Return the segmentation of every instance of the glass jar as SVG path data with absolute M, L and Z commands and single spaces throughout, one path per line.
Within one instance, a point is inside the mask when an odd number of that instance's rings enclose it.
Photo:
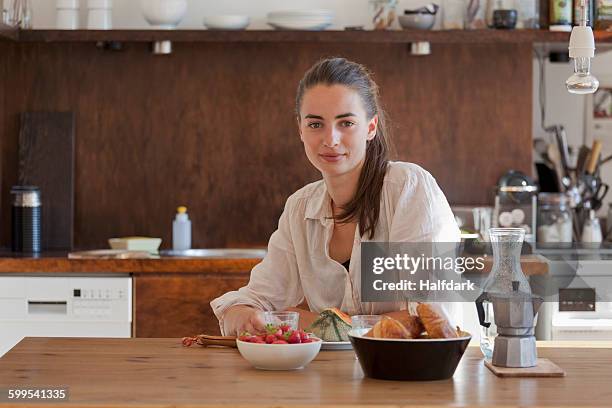
M 2 13 L 6 15 L 2 17 L 7 21 L 8 25 L 15 27 L 18 27 L 22 29 L 32 29 L 32 5 L 31 0 L 10 0 L 7 11 Z
M 457 29 L 463 29 L 467 19 L 467 12 L 466 5 L 463 0 L 444 0 L 442 7 L 442 28 L 446 30 Z
M 538 199 L 537 236 L 537 243 L 551 243 L 571 246 L 573 234 L 573 223 L 571 210 L 569 206 L 570 202 L 569 198 L 566 194 L 560 193 L 539 193 Z
M 539 7 L 540 5 L 538 0 L 517 0 L 517 11 L 518 13 L 517 28 L 532 29 L 539 29 Z
M 396 18 L 396 12 L 397 0 L 370 0 L 369 3 L 370 4 L 371 20 L 374 30 L 385 30 L 391 28 Z
M 490 228 L 489 233 L 492 246 L 494 259 L 492 268 L 483 285 L 483 294 L 500 294 L 513 293 L 513 282 L 518 282 L 518 292 L 531 293 L 531 288 L 528 281 L 521 268 L 520 258 L 525 232 L 522 228 Z M 481 324 L 480 348 L 486 359 L 490 361 L 493 355 L 494 341 L 497 334 L 497 327 L 494 319 L 493 304 L 488 300 L 483 300 L 482 304 L 484 311 L 484 320 L 480 323 L 487 322 L 491 324 L 487 327 Z

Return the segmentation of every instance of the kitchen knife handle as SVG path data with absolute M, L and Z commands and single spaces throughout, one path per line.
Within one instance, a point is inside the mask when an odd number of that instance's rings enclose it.
M 586 171 L 589 174 L 594 174 L 597 165 L 599 160 L 600 152 L 601 154 L 602 145 L 599 140 L 594 140 L 593 144 L 587 164 Z
M 203 346 L 219 346 L 230 347 L 237 348 L 236 341 L 236 336 L 215 336 L 202 334 L 197 336 L 197 343 Z

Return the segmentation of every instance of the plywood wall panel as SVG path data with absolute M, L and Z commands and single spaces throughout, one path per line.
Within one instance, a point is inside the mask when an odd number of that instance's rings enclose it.
M 529 44 L 450 45 L 433 44 L 431 56 L 412 57 L 406 44 L 232 43 L 175 43 L 172 56 L 153 56 L 145 43 L 129 43 L 122 52 L 101 51 L 88 43 L 21 43 L 7 69 L 9 103 L 4 108 L 2 164 L 2 196 L 6 203 L 8 189 L 16 178 L 17 127 L 11 118 L 23 111 L 74 111 L 76 116 L 75 245 L 82 248 L 105 246 L 108 237 L 130 235 L 148 235 L 164 237 L 164 247 L 171 244 L 171 221 L 177 205 L 188 205 L 193 222 L 194 246 L 225 246 L 265 244 L 276 224 L 286 198 L 299 187 L 320 177 L 307 161 L 297 132 L 293 108 L 296 86 L 306 69 L 323 56 L 343 56 L 364 63 L 375 73 L 394 132 L 398 159 L 418 162 L 434 174 L 452 203 L 475 204 L 490 202 L 490 189 L 502 173 L 511 168 L 531 172 L 531 48 Z M 6 205 L 2 210 L 2 225 L 10 220 Z

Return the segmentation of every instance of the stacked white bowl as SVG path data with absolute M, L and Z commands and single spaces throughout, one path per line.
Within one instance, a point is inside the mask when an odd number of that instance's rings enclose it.
M 310 10 L 278 11 L 268 13 L 267 18 L 268 24 L 277 29 L 302 30 L 323 30 L 333 24 L 334 18 L 334 12 L 330 10 L 321 9 L 319 10 Z

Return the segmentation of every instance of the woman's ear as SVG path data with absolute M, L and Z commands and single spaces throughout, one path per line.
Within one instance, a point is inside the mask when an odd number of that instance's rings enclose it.
M 367 141 L 373 140 L 377 133 L 378 119 L 378 115 L 374 115 L 368 124 L 368 132 Z

